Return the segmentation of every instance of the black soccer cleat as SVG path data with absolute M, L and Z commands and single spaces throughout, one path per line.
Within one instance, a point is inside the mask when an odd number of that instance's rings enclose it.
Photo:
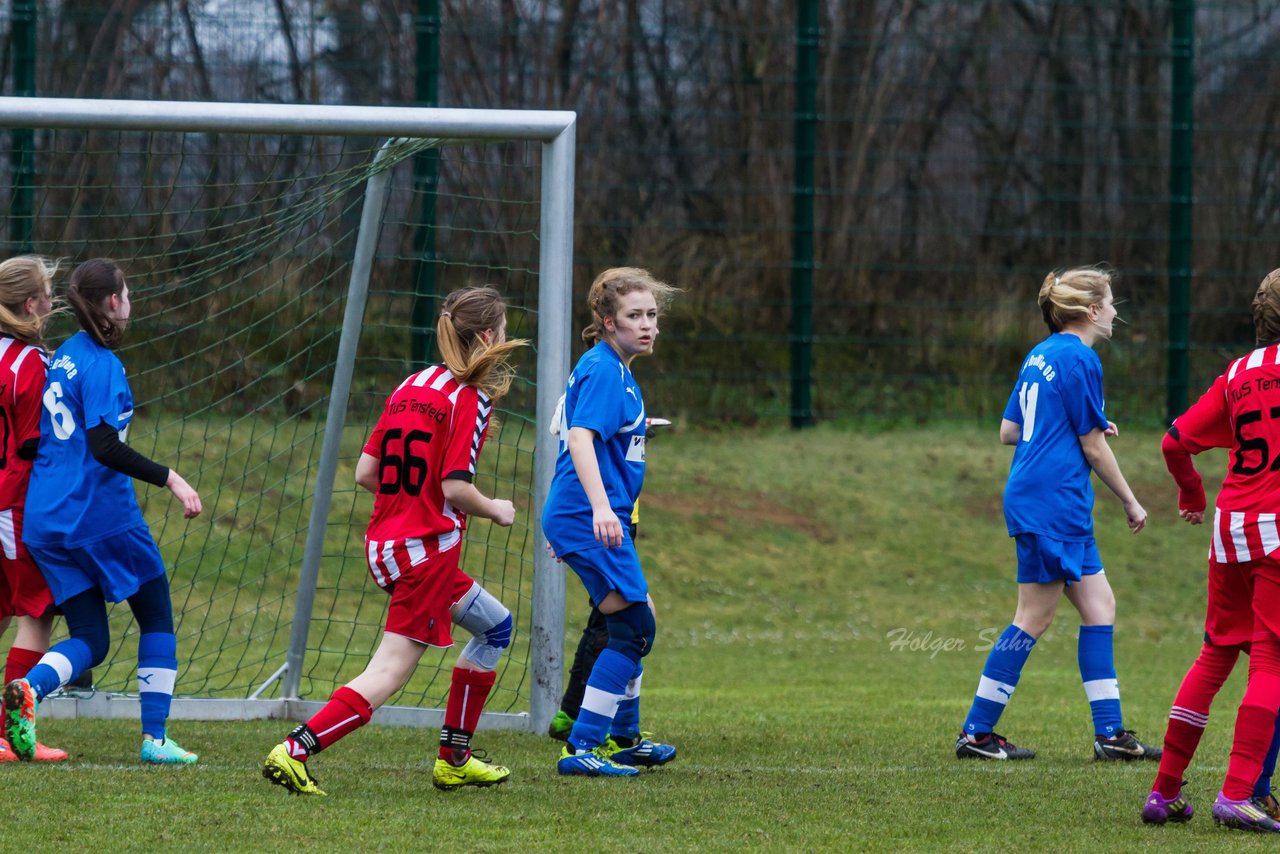
M 962 732 L 957 739 L 955 747 L 957 758 L 966 759 L 1005 760 L 1024 760 L 1034 758 L 1036 754 L 1034 750 L 1016 746 L 1000 735 L 993 733 L 987 733 L 978 737 L 971 737 Z
M 1159 761 L 1163 753 L 1162 748 L 1147 745 L 1139 741 L 1132 731 L 1121 730 L 1112 738 L 1096 737 L 1094 744 L 1095 759 L 1103 761 L 1123 761 L 1144 760 Z

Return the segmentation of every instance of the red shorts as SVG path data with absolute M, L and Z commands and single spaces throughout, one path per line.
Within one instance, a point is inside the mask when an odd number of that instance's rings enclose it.
M 1220 563 L 1213 559 L 1209 560 L 1208 583 L 1208 599 L 1205 626 L 1206 639 L 1219 647 L 1250 643 L 1258 632 L 1268 632 L 1280 638 L 1280 556 L 1274 555 L 1243 563 Z
M 0 511 L 0 619 L 12 616 L 40 617 L 54 604 L 52 594 L 40 570 L 30 556 L 21 538 L 23 512 L 22 508 L 12 508 Z
M 453 644 L 451 606 L 460 600 L 474 585 L 474 580 L 459 568 L 460 547 L 455 547 L 410 567 L 387 586 L 391 598 L 384 630 L 435 647 L 448 647 Z

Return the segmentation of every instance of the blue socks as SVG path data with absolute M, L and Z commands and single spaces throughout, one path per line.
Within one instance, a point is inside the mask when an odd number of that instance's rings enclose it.
M 569 745 L 576 751 L 590 750 L 602 744 L 607 735 L 638 663 L 611 648 L 606 648 L 599 655 L 588 679 L 580 712 L 575 722 L 568 740 Z
M 158 740 L 164 739 L 177 674 L 176 637 L 173 633 L 153 632 L 139 635 L 137 676 L 140 701 L 142 731 Z
M 964 725 L 964 733 L 971 735 L 993 731 L 1018 682 L 1021 670 L 1037 640 L 1011 623 L 1004 631 L 988 655 L 970 711 Z
M 622 699 L 619 701 L 610 731 L 612 735 L 638 740 L 640 732 L 640 688 L 643 672 L 643 663 L 636 663 L 632 676 L 626 686 Z
M 37 701 L 42 699 L 70 681 L 77 675 L 92 666 L 92 654 L 88 645 L 83 641 L 73 637 L 60 642 L 52 647 L 29 672 L 26 678 L 33 688 Z
M 1115 670 L 1113 652 L 1113 625 L 1095 626 L 1079 626 L 1078 664 L 1085 691 L 1089 702 L 1096 735 L 1112 737 L 1124 729 L 1121 712 L 1120 695 Z

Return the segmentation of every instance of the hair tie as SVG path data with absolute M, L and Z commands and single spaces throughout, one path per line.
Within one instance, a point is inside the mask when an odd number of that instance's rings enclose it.
M 1054 286 L 1057 287 L 1061 285 L 1061 280 L 1059 276 L 1055 274 L 1054 279 Z
M 446 310 L 441 310 L 441 318 L 451 318 L 452 316 L 450 311 Z

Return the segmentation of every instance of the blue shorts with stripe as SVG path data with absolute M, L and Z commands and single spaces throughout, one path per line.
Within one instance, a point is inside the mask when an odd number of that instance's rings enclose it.
M 146 582 L 166 574 L 161 556 L 148 528 L 143 525 L 78 548 L 27 545 L 28 550 L 45 578 L 57 605 L 89 589 L 100 588 L 106 600 L 116 602 L 129 598 Z

